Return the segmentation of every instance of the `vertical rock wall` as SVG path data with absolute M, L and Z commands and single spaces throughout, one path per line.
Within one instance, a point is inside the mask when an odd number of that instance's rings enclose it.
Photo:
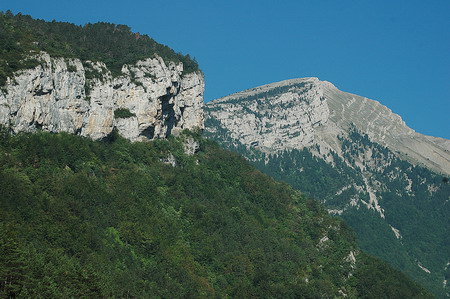
M 18 71 L 13 78 L 9 79 L 0 94 L 0 124 L 9 127 L 15 132 L 33 132 L 41 129 L 52 132 L 67 132 L 97 139 L 105 138 L 115 127 L 123 137 L 135 141 L 166 137 L 172 133 L 186 129 L 203 128 L 203 103 L 204 81 L 203 76 L 200 72 L 183 74 L 183 65 L 171 62 L 167 65 L 162 58 L 157 56 L 140 61 L 133 65 L 123 65 L 121 77 L 113 77 L 103 62 L 82 62 L 78 59 L 54 58 L 42 52 L 37 58 L 41 63 L 36 68 Z

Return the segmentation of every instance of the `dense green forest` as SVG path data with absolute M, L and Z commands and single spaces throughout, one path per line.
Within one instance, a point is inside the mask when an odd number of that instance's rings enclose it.
M 295 188 L 320 201 L 330 210 L 341 211 L 341 216 L 357 234 L 358 242 L 362 249 L 388 262 L 434 292 L 438 297 L 447 298 L 449 290 L 443 287 L 444 280 L 450 280 L 450 270 L 446 266 L 450 253 L 450 206 L 448 202 L 450 194 L 450 185 L 447 178 L 420 166 L 415 166 L 399 157 L 384 146 L 371 142 L 367 136 L 353 129 L 347 138 L 341 138 L 343 158 L 332 152 L 326 154 L 333 165 L 321 157 L 312 153 L 320 151 L 319 147 L 289 150 L 271 154 L 266 154 L 254 148 L 247 147 L 236 140 L 232 140 L 226 129 L 215 119 L 207 118 L 205 125 L 215 129 L 215 134 L 207 133 L 208 138 L 218 141 L 224 147 L 239 153 L 248 158 L 258 169 L 276 179 L 288 183 Z M 358 198 L 369 202 L 369 196 L 365 188 L 364 178 L 374 187 L 380 204 L 384 209 L 385 218 L 381 218 L 379 213 L 373 210 L 367 210 L 364 205 L 351 205 L 349 200 Z M 390 226 L 400 230 L 402 237 L 397 239 Z M 357 163 L 363 164 L 367 172 L 361 173 Z M 432 272 L 426 272 L 417 265 L 423 265 Z
M 78 58 L 82 60 L 101 61 L 105 63 L 114 76 L 120 75 L 122 66 L 126 64 L 133 64 L 139 60 L 147 58 L 157 54 L 167 61 L 182 62 L 184 66 L 184 72 L 188 73 L 199 70 L 197 62 L 188 55 L 183 55 L 175 52 L 167 46 L 159 44 L 147 35 L 132 32 L 128 26 L 112 24 L 103 22 L 78 26 L 70 23 L 54 21 L 50 22 L 34 19 L 30 16 L 19 14 L 15 15 L 9 12 L 0 12 L 0 86 L 4 85 L 7 77 L 17 70 L 36 66 L 40 63 L 35 59 L 30 58 L 30 54 L 45 51 L 52 56 L 70 58 Z
M 94 141 L 74 135 L 44 133 L 11 135 L 2 129 L 0 140 L 0 296 L 22 298 L 265 298 L 334 298 L 346 295 L 350 298 L 429 298 L 430 294 L 396 270 L 359 250 L 353 234 L 342 221 L 329 215 L 320 204 L 307 198 L 284 183 L 278 182 L 258 171 L 238 155 L 221 149 L 214 143 L 188 131 L 179 137 L 143 143 L 131 143 L 114 133 L 105 141 Z M 200 151 L 194 155 L 185 155 L 183 144 L 187 138 L 194 138 L 200 145 Z M 178 164 L 174 167 L 163 162 L 171 153 Z M 356 254 L 356 262 L 352 262 L 351 253 Z

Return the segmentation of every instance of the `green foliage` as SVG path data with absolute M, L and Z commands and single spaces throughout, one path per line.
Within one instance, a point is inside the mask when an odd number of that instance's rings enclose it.
M 403 281 L 402 284 L 398 284 L 398 283 L 404 275 L 399 271 L 394 269 L 384 262 L 376 258 L 363 254 L 362 256 L 357 264 L 357 269 L 355 275 L 358 279 L 357 287 L 358 298 L 364 299 L 373 298 L 383 298 L 387 299 L 392 298 L 429 298 L 429 295 L 424 290 L 417 292 L 417 285 L 411 281 Z
M 129 109 L 123 108 L 119 108 L 114 111 L 114 114 L 115 118 L 128 118 L 136 116 L 135 114 L 129 111 Z
M 69 63 L 67 67 L 67 71 L 70 72 L 76 72 L 77 70 L 76 66 Z
M 27 270 L 25 266 L 24 254 L 19 247 L 17 239 L 11 228 L 3 223 L 0 223 L 0 278 L 2 278 L 0 282 L 0 297 L 7 298 L 16 297 L 27 282 L 29 278 L 25 275 Z
M 0 282 L 7 281 L 11 284 L 0 284 L 2 296 L 33 298 L 131 298 L 228 298 L 336 298 L 342 290 L 352 299 L 361 294 L 379 294 L 371 289 L 382 287 L 374 280 L 366 289 L 364 279 L 374 268 L 380 267 L 377 262 L 366 263 L 360 271 L 346 260 L 350 251 L 358 252 L 352 232 L 339 220 L 329 216 L 320 204 L 301 195 L 286 184 L 277 182 L 256 170 L 242 158 L 198 137 L 198 133 L 186 133 L 179 137 L 145 143 L 131 143 L 116 134 L 107 142 L 96 142 L 78 136 L 46 133 L 10 135 L 4 130 L 0 130 L 0 244 L 2 251 L 0 261 Z M 400 274 L 392 275 L 388 266 L 382 278 L 376 276 L 386 287 L 395 286 L 399 299 L 404 294 L 422 294 L 423 290 Z M 182 141 L 187 138 L 195 138 L 200 144 L 200 151 L 192 156 L 185 155 Z M 160 162 L 171 152 L 179 165 L 175 167 Z M 323 245 L 318 243 L 325 235 L 329 239 Z
M 78 58 L 82 60 L 101 61 L 105 63 L 114 76 L 120 75 L 123 64 L 133 64 L 139 60 L 151 57 L 156 53 L 167 62 L 183 62 L 185 73 L 199 71 L 197 62 L 188 55 L 183 55 L 175 52 L 167 46 L 159 44 L 148 36 L 137 33 L 133 33 L 127 25 L 117 25 L 103 22 L 81 26 L 63 22 L 36 20 L 27 15 L 18 14 L 14 15 L 9 11 L 5 13 L 0 12 L 0 86 L 4 85 L 7 78 L 14 72 L 21 69 L 31 68 L 39 65 L 39 61 L 29 58 L 30 54 L 45 51 L 54 57 Z
M 450 225 L 449 221 L 450 209 L 448 202 L 450 191 L 450 184 L 446 183 L 445 178 L 431 171 L 401 159 L 387 148 L 370 141 L 368 136 L 352 130 L 347 138 L 341 138 L 343 159 L 333 152 L 329 153 L 327 158 L 332 164 L 312 154 L 313 148 L 296 149 L 273 154 L 265 154 L 256 149 L 249 148 L 230 138 L 227 130 L 223 128 L 218 120 L 209 118 L 204 125 L 217 129 L 214 134 L 206 135 L 218 141 L 225 147 L 246 156 L 260 170 L 278 180 L 286 182 L 295 188 L 320 201 L 329 209 L 344 211 L 341 216 L 357 234 L 358 242 L 362 249 L 388 262 L 397 269 L 405 273 L 441 297 L 446 297 L 447 290 L 442 287 L 445 276 L 445 266 L 450 255 Z M 385 218 L 380 218 L 380 214 L 372 210 L 368 210 L 363 206 L 349 206 L 349 199 L 358 198 L 369 202 L 369 196 L 365 188 L 364 177 L 368 177 L 368 181 L 373 187 L 380 186 L 376 194 L 380 205 L 385 209 Z M 392 230 L 391 226 L 400 230 L 403 239 L 397 239 Z M 366 169 L 366 173 L 362 174 L 357 163 L 362 163 Z M 424 272 L 418 265 L 420 261 L 431 273 Z M 411 183 L 411 190 L 408 189 L 408 179 Z M 364 161 L 364 154 L 370 163 Z
M 82 63 L 85 71 L 85 76 L 87 80 L 97 79 L 102 80 L 104 75 L 107 71 L 106 69 L 99 70 L 93 67 L 92 64 L 92 63 L 86 61 Z

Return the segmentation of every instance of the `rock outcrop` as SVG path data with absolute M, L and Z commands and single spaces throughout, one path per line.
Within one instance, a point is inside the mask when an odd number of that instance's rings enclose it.
M 288 82 L 284 81 L 259 87 L 234 94 L 214 101 L 208 104 L 207 109 L 209 116 L 221 122 L 223 127 L 227 128 L 232 139 L 238 140 L 242 143 L 253 147 L 257 147 L 268 152 L 301 147 L 313 144 L 315 137 L 315 128 L 322 126 L 327 123 L 329 116 L 329 110 L 322 91 L 319 87 L 317 78 L 306 78 Z
M 390 109 L 376 101 L 364 97 L 341 91 L 329 82 L 321 81 L 320 85 L 326 99 L 331 112 L 329 125 L 323 131 L 332 131 L 331 128 L 347 128 L 353 125 L 359 130 L 369 136 L 372 141 L 382 144 L 398 154 L 404 159 L 408 160 L 415 164 L 419 163 L 433 170 L 441 173 L 450 174 L 450 140 L 424 135 L 416 132 L 407 126 L 400 116 L 392 112 Z
M 355 128 L 361 132 L 369 136 L 371 140 L 387 147 L 413 163 L 419 163 L 438 172 L 450 174 L 450 141 L 444 139 L 422 135 L 407 127 L 401 117 L 376 101 L 338 90 L 333 84 L 314 78 L 303 78 L 283 81 L 258 87 L 234 94 L 208 103 L 206 107 L 206 121 L 218 122 L 217 125 L 207 126 L 206 130 L 215 135 L 218 127 L 226 130 L 226 136 L 222 137 L 231 141 L 235 140 L 250 148 L 254 148 L 267 153 L 273 153 L 315 145 L 325 152 L 333 151 L 340 154 L 341 150 L 341 143 L 340 138 L 347 135 L 351 128 Z
M 133 65 L 124 65 L 120 76 L 114 78 L 104 63 L 74 59 L 50 57 L 47 53 L 42 52 L 37 58 L 41 63 L 37 67 L 16 72 L 13 78 L 9 78 L 6 84 L 0 92 L 0 124 L 9 127 L 14 132 L 33 132 L 41 129 L 52 132 L 67 132 L 97 139 L 105 138 L 115 127 L 122 136 L 132 141 L 137 141 L 165 137 L 177 131 L 188 129 L 203 128 L 203 102 L 204 82 L 203 75 L 199 72 L 183 74 L 183 64 L 167 63 L 159 56 L 139 61 Z
M 287 182 L 297 189 L 321 201 L 330 214 L 342 216 L 356 232 L 363 249 L 387 261 L 428 287 L 440 298 L 448 298 L 448 271 L 446 267 L 448 256 L 445 245 L 450 228 L 448 220 L 450 213 L 449 205 L 450 187 L 447 176 L 450 172 L 450 140 L 421 135 L 405 125 L 401 117 L 376 101 L 338 90 L 333 84 L 313 78 L 304 78 L 279 82 L 247 90 L 205 104 L 205 135 L 217 141 L 224 147 L 242 154 L 258 168 L 276 179 Z M 325 248 L 329 241 L 328 235 L 322 235 L 317 248 Z M 438 172 L 432 172 L 421 165 Z M 350 254 L 348 260 L 353 260 Z

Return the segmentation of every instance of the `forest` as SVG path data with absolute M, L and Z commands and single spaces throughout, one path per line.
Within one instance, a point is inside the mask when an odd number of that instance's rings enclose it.
M 71 23 L 54 21 L 50 22 L 33 18 L 19 13 L 15 15 L 9 11 L 0 13 L 0 86 L 4 85 L 8 76 L 9 78 L 17 70 L 38 66 L 39 62 L 32 55 L 44 51 L 54 57 L 77 58 L 83 61 L 103 61 L 114 76 L 120 76 L 123 64 L 133 64 L 140 60 L 152 57 L 156 54 L 162 57 L 166 63 L 172 61 L 177 63 L 182 62 L 185 74 L 199 70 L 197 62 L 188 55 L 184 55 L 175 52 L 170 48 L 155 41 L 147 35 L 132 32 L 129 26 L 102 22 L 80 26 Z
M 411 277 L 440 297 L 445 298 L 447 290 L 443 287 L 443 281 L 450 279 L 450 267 L 446 267 L 450 253 L 450 223 L 448 219 L 450 207 L 447 203 L 450 192 L 450 185 L 447 177 L 433 172 L 419 165 L 414 165 L 402 159 L 387 148 L 371 141 L 368 136 L 352 129 L 347 137 L 341 137 L 343 159 L 334 152 L 327 153 L 332 164 L 312 152 L 321 151 L 317 146 L 281 151 L 277 153 L 265 153 L 255 148 L 248 147 L 229 137 L 230 135 L 215 118 L 207 118 L 205 126 L 215 128 L 215 134 L 207 133 L 207 137 L 218 141 L 222 146 L 238 153 L 249 159 L 256 168 L 276 179 L 287 183 L 294 188 L 319 201 L 329 210 L 343 211 L 339 216 L 356 232 L 358 243 L 362 249 L 382 259 Z M 349 199 L 356 198 L 369 201 L 369 196 L 364 187 L 364 176 L 374 186 L 379 186 L 376 194 L 381 205 L 385 210 L 385 218 L 381 218 L 378 212 L 366 209 L 363 205 L 349 205 Z M 401 233 L 401 239 L 396 238 L 390 226 L 397 228 Z M 361 173 L 356 163 L 362 163 L 366 168 L 366 173 Z M 419 262 L 425 264 L 431 273 L 426 272 L 418 266 Z M 360 158 L 365 155 L 368 160 L 361 162 Z M 407 187 L 410 180 L 411 187 Z
M 131 143 L 114 133 L 104 141 L 94 141 L 79 136 L 41 132 L 33 134 L 23 133 L 13 136 L 3 128 L 0 134 L 0 260 L 0 297 L 11 298 L 308 298 L 333 298 L 345 295 L 349 298 L 432 298 L 430 294 L 397 270 L 363 252 L 357 247 L 354 234 L 342 221 L 329 215 L 322 206 L 284 183 L 280 183 L 258 171 L 240 156 L 219 148 L 214 142 L 203 139 L 198 133 L 184 132 L 179 138 Z M 184 151 L 184 142 L 191 137 L 201 146 L 198 153 L 188 156 Z M 163 162 L 170 153 L 176 160 L 176 167 Z

